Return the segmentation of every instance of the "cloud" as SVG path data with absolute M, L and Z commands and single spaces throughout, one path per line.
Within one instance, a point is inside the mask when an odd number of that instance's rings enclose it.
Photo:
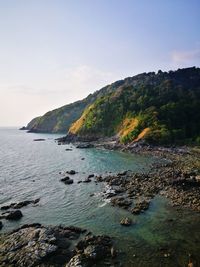
M 178 64 L 193 64 L 199 62 L 200 62 L 200 48 L 196 48 L 196 49 L 184 51 L 178 51 L 176 50 L 171 53 L 171 58 L 173 62 L 173 63 Z
M 0 91 L 17 93 L 27 95 L 46 95 L 47 98 L 53 95 L 66 97 L 66 100 L 69 96 L 70 101 L 79 99 L 112 82 L 117 79 L 117 75 L 110 72 L 103 71 L 99 69 L 86 65 L 80 65 L 75 67 L 58 69 L 51 72 L 42 77 L 42 80 L 31 80 L 25 84 L 22 82 L 14 83 L 6 83 L 0 84 Z

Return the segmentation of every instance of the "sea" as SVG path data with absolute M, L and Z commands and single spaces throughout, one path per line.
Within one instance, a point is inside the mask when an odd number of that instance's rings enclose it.
M 137 172 L 144 172 L 149 170 L 153 163 L 160 160 L 156 157 L 108 150 L 102 148 L 78 149 L 73 144 L 60 145 L 54 140 L 62 135 L 57 134 L 49 134 L 29 133 L 10 126 L 10 128 L 0 128 L 0 207 L 11 203 L 40 198 L 38 205 L 29 205 L 21 209 L 23 216 L 19 221 L 2 221 L 4 225 L 1 232 L 8 232 L 25 224 L 34 223 L 41 223 L 47 225 L 75 225 L 90 230 L 96 235 L 103 234 L 113 237 L 123 267 L 155 267 L 165 266 L 170 267 L 187 266 L 189 254 L 193 255 L 198 265 L 200 261 L 200 214 L 189 210 L 184 210 L 172 207 L 169 200 L 157 195 L 152 201 L 150 207 L 146 212 L 140 215 L 132 215 L 127 211 L 112 206 L 108 200 L 103 197 L 103 192 L 108 189 L 104 183 L 78 183 L 78 181 L 86 179 L 90 174 L 105 175 L 130 170 Z M 60 181 L 68 170 L 74 170 L 78 173 L 70 177 L 75 181 L 70 185 L 66 185 Z M 134 223 L 131 227 L 120 226 L 120 221 L 124 216 L 132 219 Z M 46 139 L 43 141 L 34 141 L 34 139 Z

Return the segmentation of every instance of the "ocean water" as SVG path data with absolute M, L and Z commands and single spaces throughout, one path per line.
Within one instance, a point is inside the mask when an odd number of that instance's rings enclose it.
M 101 192 L 105 189 L 105 184 L 85 183 L 78 184 L 77 181 L 83 180 L 90 174 L 105 174 L 109 172 L 117 172 L 125 170 L 133 170 L 138 172 L 147 170 L 156 159 L 151 157 L 100 149 L 78 149 L 71 145 L 64 145 L 60 146 L 53 140 L 60 135 L 27 133 L 13 128 L 0 128 L 0 206 L 6 205 L 15 202 L 40 198 L 40 203 L 36 206 L 30 205 L 21 209 L 24 215 L 21 220 L 15 222 L 3 221 L 4 225 L 2 232 L 8 231 L 27 223 L 37 222 L 50 225 L 62 224 L 67 225 L 76 225 L 90 230 L 95 234 L 107 234 L 113 237 L 120 254 L 120 258 L 125 267 L 187 266 L 188 254 L 193 254 L 196 261 L 200 263 L 200 214 L 187 210 L 183 211 L 178 209 L 172 208 L 167 200 L 158 196 L 154 199 L 148 211 L 141 215 L 137 216 L 132 215 L 125 211 L 112 206 L 102 198 Z M 73 185 L 66 185 L 59 181 L 63 176 L 58 172 L 64 172 L 73 169 L 79 172 L 71 178 L 75 179 Z M 122 227 L 119 222 L 124 215 L 132 218 L 135 223 L 132 227 Z M 44 138 L 46 141 L 34 142 L 36 138 Z M 165 257 L 166 251 L 171 257 Z M 72 147 L 72 151 L 65 150 Z M 95 194 L 91 198 L 90 194 Z

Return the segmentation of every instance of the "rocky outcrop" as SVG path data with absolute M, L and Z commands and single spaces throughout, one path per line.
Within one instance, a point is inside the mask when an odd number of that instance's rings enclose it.
M 13 211 L 8 211 L 1 214 L 3 215 L 0 215 L 1 220 L 2 219 L 11 220 L 13 221 L 14 220 L 18 220 L 22 218 L 23 216 L 22 212 L 19 210 L 15 210 Z
M 34 200 L 27 200 L 16 203 L 12 203 L 9 205 L 3 206 L 2 205 L 1 210 L 16 209 L 19 209 L 28 205 L 33 204 L 33 205 L 37 204 L 40 200 L 40 198 L 38 198 Z
M 18 229 L 17 229 L 10 233 L 0 235 L 0 266 L 5 267 L 31 267 L 35 266 L 48 267 L 60 267 L 65 266 L 69 267 L 80 266 L 92 266 L 98 262 L 102 262 L 106 259 L 107 261 L 111 260 L 111 253 L 112 241 L 110 237 L 106 236 L 96 236 L 89 234 L 85 235 L 86 231 L 76 227 L 54 226 L 56 227 L 45 226 L 38 224 L 31 224 L 29 225 L 25 225 Z

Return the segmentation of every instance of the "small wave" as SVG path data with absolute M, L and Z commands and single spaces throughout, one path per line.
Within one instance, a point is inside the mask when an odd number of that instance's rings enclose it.
M 99 208 L 103 207 L 109 203 L 110 203 L 110 199 L 105 199 L 103 203 L 98 205 L 98 207 L 101 207 Z

